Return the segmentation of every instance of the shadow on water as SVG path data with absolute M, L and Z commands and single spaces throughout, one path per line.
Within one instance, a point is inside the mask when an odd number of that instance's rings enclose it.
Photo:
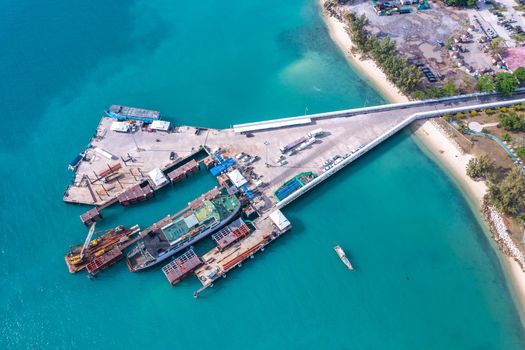
M 367 153 L 330 177 L 303 195 L 287 206 L 284 210 L 287 215 L 296 215 L 295 213 L 300 211 L 302 207 L 313 200 L 315 200 L 317 196 L 322 196 L 326 191 L 330 191 L 330 187 L 331 187 L 342 180 L 367 171 L 367 167 L 381 157 L 389 149 L 397 147 L 401 143 L 405 141 L 410 135 L 408 130 L 404 129 Z M 288 212 L 293 212 L 289 214 Z
M 253 259 L 247 259 L 242 262 L 240 266 L 234 268 L 227 273 L 225 278 L 218 279 L 212 288 L 199 295 L 199 299 L 209 297 L 218 297 L 232 286 L 237 285 L 246 278 L 241 275 L 245 274 L 250 275 L 258 271 L 262 268 L 272 270 L 280 267 L 271 265 L 275 262 L 275 254 L 286 254 L 292 245 L 298 245 L 301 235 L 305 233 L 307 228 L 299 217 L 290 216 L 293 220 L 292 226 L 292 230 L 287 232 L 276 240 L 264 247 L 264 251 L 259 251 L 253 255 Z M 205 239 L 206 243 L 211 243 L 210 249 L 213 245 L 211 239 Z

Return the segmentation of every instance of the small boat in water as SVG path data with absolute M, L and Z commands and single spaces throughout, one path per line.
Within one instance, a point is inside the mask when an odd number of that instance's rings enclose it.
M 341 260 L 348 268 L 348 269 L 353 270 L 353 267 L 346 255 L 343 249 L 338 245 L 337 244 L 334 248 L 336 252 Z

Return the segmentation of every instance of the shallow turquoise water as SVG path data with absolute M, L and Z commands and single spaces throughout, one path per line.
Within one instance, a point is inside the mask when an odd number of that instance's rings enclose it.
M 89 140 L 104 108 L 114 102 L 158 109 L 176 123 L 222 127 L 241 122 L 382 103 L 383 99 L 355 74 L 328 38 L 314 1 L 204 1 L 194 2 L 152 1 L 91 1 L 84 4 L 67 2 L 2 1 L 4 11 L 0 16 L 0 74 L 0 100 L 4 101 L 4 136 L 0 140 L 1 182 L 0 279 L 0 348 L 179 348 L 186 346 L 224 348 L 385 349 L 523 349 L 525 345 L 521 327 L 497 259 L 474 216 L 457 187 L 418 148 L 407 130 L 285 210 L 295 229 L 197 300 L 191 297 L 200 284 L 192 277 L 172 289 L 158 269 L 134 275 L 121 263 L 91 282 L 83 275 L 69 275 L 62 258 L 69 244 L 81 242 L 87 232 L 77 217 L 87 208 L 63 204 L 60 198 L 71 177 L 66 164 Z M 144 226 L 184 206 L 190 200 L 216 184 L 213 178 L 204 172 L 185 183 L 160 193 L 154 200 L 125 210 L 117 207 L 108 210 L 100 228 L 139 223 Z M 347 249 L 358 271 L 347 272 L 331 248 L 337 242 Z M 207 241 L 197 248 L 203 252 L 211 245 Z

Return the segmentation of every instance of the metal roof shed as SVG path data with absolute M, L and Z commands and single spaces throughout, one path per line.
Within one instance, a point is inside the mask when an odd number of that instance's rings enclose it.
M 277 227 L 279 230 L 283 231 L 289 228 L 290 228 L 291 224 L 289 221 L 283 214 L 279 209 L 277 209 L 269 215 L 269 216 L 272 221 Z
M 170 122 L 166 121 L 158 120 L 156 120 L 152 122 L 150 128 L 154 130 L 164 131 L 168 131 L 170 127 Z
M 248 182 L 243 176 L 238 169 L 235 169 L 227 174 L 228 177 L 234 185 L 238 188 L 242 187 L 244 185 Z
M 156 187 L 160 187 L 169 182 L 165 176 L 159 168 L 156 168 L 154 169 L 148 173 L 148 175 L 151 179 Z
M 129 123 L 125 122 L 115 121 L 111 123 L 110 129 L 113 131 L 126 133 L 129 131 L 130 127 Z

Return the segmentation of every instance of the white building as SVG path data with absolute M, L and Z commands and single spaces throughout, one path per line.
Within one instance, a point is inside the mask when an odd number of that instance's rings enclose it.
M 235 187 L 239 188 L 244 185 L 248 182 L 243 176 L 238 169 L 235 169 L 227 174 L 227 175 L 230 180 L 235 186 Z
M 168 183 L 168 180 L 159 168 L 154 169 L 148 173 L 148 175 L 154 184 L 157 188 L 164 185 L 164 184 Z
M 270 218 L 275 225 L 280 231 L 284 231 L 291 227 L 291 223 L 289 221 L 283 214 L 279 209 L 277 209 L 269 215 Z

